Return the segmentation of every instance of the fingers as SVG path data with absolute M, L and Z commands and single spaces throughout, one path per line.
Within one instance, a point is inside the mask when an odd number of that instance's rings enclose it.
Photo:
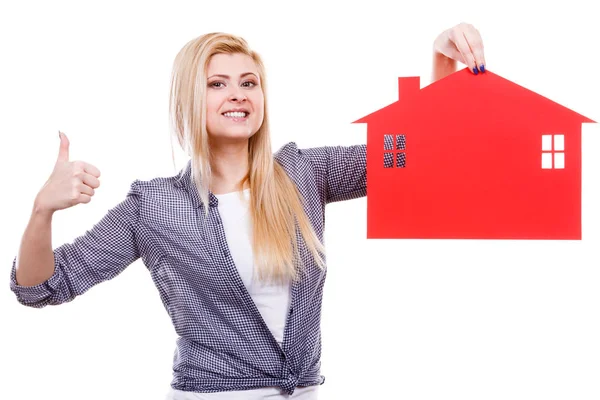
M 78 202 L 81 203 L 89 203 L 91 200 L 91 196 L 84 194 L 80 194 L 78 198 Z
M 99 186 L 99 181 L 94 177 L 88 174 L 83 174 L 82 183 L 77 184 L 74 188 L 73 194 L 72 195 L 74 200 L 79 203 L 89 203 L 94 195 L 96 190 L 93 190 Z
M 83 163 L 83 168 L 85 172 L 96 178 L 99 178 L 101 174 L 99 169 L 97 168 L 91 164 L 85 162 L 81 162 Z
M 99 178 L 101 174 L 98 168 L 91 164 L 83 161 L 74 161 L 73 164 L 77 172 L 78 171 L 90 175 L 90 178 Z M 82 178 L 83 180 L 83 176 L 82 174 Z
M 73 194 L 74 198 L 81 202 L 88 196 L 91 198 L 95 193 L 94 189 L 96 189 L 100 186 L 100 182 L 98 178 L 100 175 L 100 171 L 94 166 L 88 163 L 81 161 L 74 161 L 73 165 L 75 169 L 75 178 L 81 183 L 75 184 L 75 191 Z M 88 199 L 89 202 L 92 199 Z
M 59 152 L 57 160 L 57 162 L 68 162 L 69 158 L 69 141 L 66 135 L 63 133 L 59 131 L 60 143 Z
M 475 61 L 476 65 L 481 73 L 485 71 L 485 60 L 484 55 L 483 42 L 481 36 L 479 32 L 473 25 L 467 24 L 463 33 L 464 37 L 468 44 Z
M 457 49 L 460 53 L 465 63 L 473 73 L 477 74 L 478 71 L 473 53 L 472 53 L 466 38 L 463 32 L 463 27 L 460 25 L 451 30 L 450 35 L 451 40 L 453 41 Z
M 94 189 L 99 187 L 100 183 L 97 178 L 85 172 L 81 171 L 76 176 L 80 182 L 75 184 L 72 191 L 71 198 L 77 203 L 89 203 L 94 195 L 96 191 Z
M 81 184 L 77 186 L 76 190 L 78 191 L 77 195 L 84 194 L 90 196 L 90 197 L 94 195 L 95 194 L 95 190 L 92 188 L 84 184 Z
M 69 140 L 65 134 L 59 131 L 60 143 L 59 153 L 57 161 L 68 162 L 69 160 L 69 146 L 70 144 Z M 101 174 L 98 168 L 93 165 L 86 162 L 79 161 L 74 162 L 79 165 L 84 171 L 94 177 L 99 178 Z
M 465 63 L 474 74 L 485 71 L 485 61 L 483 47 L 483 43 L 479 32 L 472 24 L 461 23 L 450 30 L 450 38 L 454 43 L 457 49 L 465 61 Z
M 100 181 L 94 176 L 87 173 L 85 173 L 82 177 L 82 183 L 90 187 L 95 189 L 99 187 L 100 185 Z

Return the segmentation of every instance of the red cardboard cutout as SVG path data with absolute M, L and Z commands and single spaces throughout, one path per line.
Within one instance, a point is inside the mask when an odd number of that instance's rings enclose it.
M 594 121 L 489 71 L 475 75 L 465 68 L 421 89 L 418 77 L 399 78 L 399 100 L 354 122 L 367 124 L 367 238 L 508 239 L 581 239 L 581 123 Z

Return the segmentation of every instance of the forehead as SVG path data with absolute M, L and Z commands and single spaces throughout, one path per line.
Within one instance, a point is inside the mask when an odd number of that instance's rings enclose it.
M 238 53 L 232 54 L 217 54 L 211 57 L 208 65 L 207 74 L 208 77 L 218 74 L 228 75 L 233 78 L 238 78 L 241 73 L 252 72 L 258 76 L 258 70 L 252 58 L 244 54 Z

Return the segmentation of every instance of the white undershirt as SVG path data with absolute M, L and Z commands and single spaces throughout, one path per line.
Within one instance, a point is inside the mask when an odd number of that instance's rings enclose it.
M 238 192 L 215 195 L 218 200 L 218 207 L 230 252 L 237 269 L 244 284 L 267 326 L 281 347 L 283 339 L 283 333 L 291 299 L 290 284 L 281 285 L 274 283 L 263 283 L 259 281 L 258 275 L 254 276 L 253 253 L 251 243 L 252 227 L 249 212 L 249 188 L 243 191 L 243 200 Z M 317 400 L 318 385 L 305 387 L 297 387 L 292 396 L 282 394 L 282 390 L 276 387 L 259 388 L 250 390 L 209 393 L 201 393 L 187 392 L 171 389 L 166 400 L 213 400 L 217 399 L 240 400 L 280 399 Z
M 240 198 L 239 192 L 215 195 L 219 201 L 218 206 L 231 256 L 245 286 L 271 332 L 280 346 L 283 340 L 283 332 L 291 300 L 289 283 L 282 286 L 277 284 L 259 282 L 258 275 L 254 276 L 253 252 L 251 244 L 252 228 L 249 212 L 249 189 L 243 190 L 244 200 Z

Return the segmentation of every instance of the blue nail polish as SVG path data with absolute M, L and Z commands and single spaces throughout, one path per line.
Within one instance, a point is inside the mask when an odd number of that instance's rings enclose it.
M 473 68 L 473 72 L 476 76 L 478 73 L 477 67 L 475 67 Z
M 482 73 L 485 72 L 485 66 L 482 64 L 480 67 L 480 69 Z

